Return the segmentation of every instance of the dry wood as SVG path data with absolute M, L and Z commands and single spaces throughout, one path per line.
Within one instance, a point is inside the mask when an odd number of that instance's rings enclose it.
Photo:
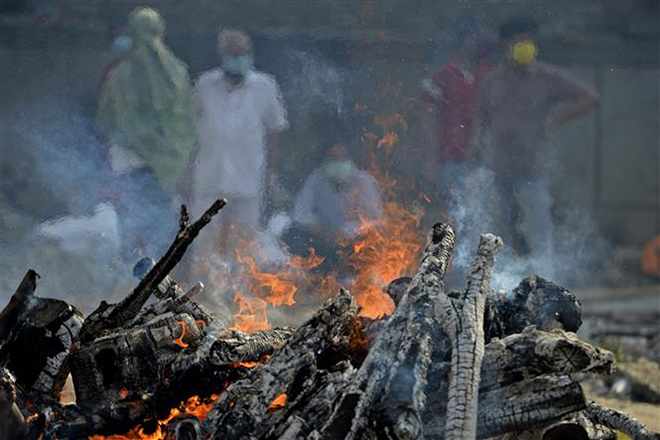
M 419 268 L 398 305 L 373 344 L 350 386 L 337 405 L 331 419 L 318 431 L 322 438 L 383 438 L 388 435 L 403 438 L 418 438 L 421 434 L 421 416 L 426 400 L 425 391 L 433 346 L 438 337 L 434 306 L 442 292 L 443 280 L 455 239 L 454 231 L 449 225 L 436 223 L 429 234 Z M 383 422 L 373 426 L 368 422 L 376 420 Z
M 635 440 L 656 440 L 660 439 L 660 435 L 647 430 L 645 426 L 635 419 L 627 414 L 604 407 L 593 402 L 588 402 L 586 410 L 586 415 L 595 423 L 619 430 Z
M 314 317 L 301 326 L 288 340 L 283 347 L 274 353 L 268 363 L 255 367 L 245 378 L 230 385 L 214 405 L 205 422 L 206 429 L 211 438 L 227 440 L 249 438 L 254 434 L 254 429 L 264 424 L 264 419 L 268 417 L 267 410 L 274 399 L 284 393 L 291 394 L 298 377 L 304 377 L 310 369 L 319 368 L 325 363 L 333 364 L 334 353 L 347 350 L 358 309 L 353 298 L 347 291 L 341 290 L 338 296 L 327 301 Z
M 15 374 L 18 385 L 36 400 L 43 396 L 57 398 L 69 373 L 69 357 L 74 340 L 80 329 L 83 321 L 83 315 L 65 301 L 49 298 L 41 298 L 34 295 L 39 276 L 35 271 L 29 269 L 9 303 L 0 314 L 0 365 L 5 365 Z
M 120 303 L 110 305 L 102 301 L 98 309 L 88 316 L 79 335 L 81 343 L 86 343 L 103 334 L 127 323 L 136 317 L 152 293 L 178 263 L 199 233 L 226 204 L 226 200 L 219 199 L 194 223 L 190 224 L 186 206 L 182 205 L 179 229 L 176 237 L 166 253 L 140 282 L 136 288 L 125 298 Z
M 483 321 L 485 302 L 489 287 L 490 275 L 496 254 L 503 244 L 500 238 L 490 234 L 484 234 L 481 238 L 476 257 L 472 264 L 468 277 L 468 283 L 464 296 L 458 300 L 442 295 L 438 311 L 441 315 L 441 322 L 452 343 L 452 366 L 449 378 L 449 388 L 445 432 L 445 439 L 456 439 L 475 438 L 477 430 L 477 408 L 481 366 L 484 350 L 484 338 Z

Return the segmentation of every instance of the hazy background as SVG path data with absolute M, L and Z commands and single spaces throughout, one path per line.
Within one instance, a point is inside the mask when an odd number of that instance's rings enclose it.
M 419 118 L 419 81 L 457 50 L 453 27 L 459 18 L 471 14 L 495 28 L 510 16 L 525 14 L 540 22 L 539 59 L 565 67 L 596 87 L 604 99 L 599 109 L 553 133 L 554 161 L 552 191 L 559 264 L 557 280 L 571 289 L 649 286 L 651 304 L 659 307 L 658 280 L 641 274 L 638 258 L 644 244 L 660 232 L 660 92 L 659 88 L 660 14 L 657 1 L 541 1 L 537 2 L 363 1 L 66 1 L 52 2 L 0 0 L 0 306 L 6 302 L 29 266 L 44 277 L 38 294 L 67 299 L 89 312 L 101 299 L 117 300 L 127 287 L 125 268 L 113 263 L 112 250 L 100 244 L 84 254 L 38 237 L 35 231 L 44 221 L 63 216 L 94 215 L 94 208 L 106 199 L 107 166 L 93 121 L 99 80 L 111 58 L 112 28 L 122 25 L 130 9 L 143 4 L 159 9 L 167 24 L 166 42 L 189 67 L 192 78 L 217 65 L 216 37 L 219 26 L 245 29 L 254 39 L 257 68 L 275 75 L 282 89 L 292 127 L 281 136 L 277 167 L 287 190 L 294 195 L 319 158 L 320 143 L 327 132 L 343 132 L 359 146 L 360 135 L 367 131 L 383 135 L 373 118 L 397 112 L 408 124 L 407 131 L 399 130 L 390 170 L 400 183 L 397 193 L 401 203 L 417 204 L 426 184 L 418 177 L 421 160 Z M 437 219 L 432 205 L 427 207 L 424 228 Z M 355 147 L 356 156 L 364 161 L 364 152 Z M 466 209 L 479 210 L 478 203 L 467 204 Z M 505 274 L 506 263 L 497 263 Z

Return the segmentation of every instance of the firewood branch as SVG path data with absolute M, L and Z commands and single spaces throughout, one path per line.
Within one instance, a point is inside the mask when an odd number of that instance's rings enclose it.
M 452 354 L 447 416 L 445 434 L 447 439 L 456 439 L 475 438 L 477 430 L 477 410 L 481 363 L 484 352 L 484 334 L 483 327 L 485 300 L 489 287 L 490 276 L 495 256 L 503 244 L 501 239 L 491 234 L 483 234 L 470 270 L 465 294 L 459 299 L 443 296 L 439 302 L 442 324 L 452 343 Z
M 604 407 L 593 402 L 588 402 L 586 410 L 586 415 L 594 422 L 620 431 L 632 438 L 636 440 L 656 440 L 660 439 L 660 435 L 648 431 L 645 426 L 634 418 L 626 414 Z
M 131 293 L 118 304 L 110 305 L 102 302 L 100 307 L 88 316 L 79 334 L 80 342 L 86 343 L 100 335 L 104 332 L 118 327 L 136 317 L 154 290 L 176 266 L 199 233 L 227 203 L 225 199 L 220 199 L 215 201 L 207 211 L 195 222 L 190 224 L 186 208 L 184 204 L 181 209 L 181 218 L 178 233 L 166 253 L 144 277 Z

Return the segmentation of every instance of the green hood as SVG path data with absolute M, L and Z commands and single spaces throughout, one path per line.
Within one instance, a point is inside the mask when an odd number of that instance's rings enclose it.
M 191 101 L 192 87 L 186 65 L 176 57 L 162 41 L 164 26 L 160 17 L 155 11 L 147 8 L 139 8 L 129 16 L 129 31 L 133 40 L 133 48 L 113 69 L 100 95 L 96 117 L 97 125 L 111 141 L 133 152 L 152 168 L 166 190 L 173 193 L 187 165 L 195 146 L 195 137 Z

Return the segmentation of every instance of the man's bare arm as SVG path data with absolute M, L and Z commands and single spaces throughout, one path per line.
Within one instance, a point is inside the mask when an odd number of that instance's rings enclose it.
M 588 113 L 601 102 L 601 97 L 597 90 L 590 85 L 576 79 L 569 77 L 567 80 L 571 82 L 577 91 L 576 97 L 566 106 L 560 109 L 549 117 L 545 127 L 548 129 L 553 129 L 563 125 L 572 120 Z

